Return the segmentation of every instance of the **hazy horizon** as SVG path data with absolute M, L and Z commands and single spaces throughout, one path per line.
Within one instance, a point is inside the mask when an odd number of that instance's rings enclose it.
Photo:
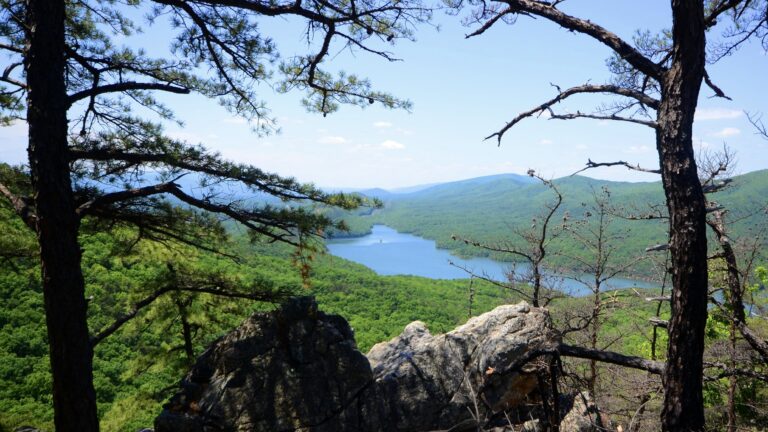
M 535 118 L 522 121 L 508 132 L 499 147 L 494 140 L 483 140 L 520 112 L 528 110 L 557 95 L 553 83 L 564 88 L 587 83 L 608 83 L 611 77 L 604 63 L 612 51 L 585 36 L 571 33 L 552 24 L 520 17 L 515 25 L 499 25 L 480 36 L 464 39 L 474 29 L 462 26 L 457 18 L 437 12 L 435 22 L 441 30 L 425 26 L 416 30 L 417 41 L 385 46 L 402 62 L 391 62 L 363 53 L 352 53 L 337 46 L 326 67 L 332 71 L 342 70 L 370 78 L 374 87 L 413 102 L 412 112 L 387 110 L 376 104 L 364 109 L 346 106 L 326 117 L 307 113 L 301 104 L 301 93 L 279 94 L 267 85 L 260 85 L 261 95 L 279 124 L 282 133 L 257 137 L 243 118 L 234 117 L 214 101 L 198 95 L 157 95 L 186 124 L 165 123 L 168 136 L 206 145 L 226 158 L 303 181 L 331 187 L 393 189 L 511 172 L 523 174 L 530 168 L 550 179 L 569 175 L 584 167 L 588 159 L 603 162 L 622 160 L 648 168 L 658 168 L 654 132 L 648 127 L 617 122 L 589 120 L 564 121 Z M 707 68 L 710 76 L 734 101 L 711 97 L 713 91 L 703 85 L 693 131 L 696 149 L 717 149 L 727 142 L 738 158 L 737 172 L 750 172 L 768 167 L 768 142 L 759 138 L 744 113 L 767 113 L 768 87 L 757 76 L 768 58 L 759 43 L 749 43 L 733 55 Z M 610 2 L 566 2 L 558 7 L 602 25 L 629 40 L 638 28 L 658 32 L 671 24 L 668 2 L 619 0 Z M 274 39 L 283 59 L 306 51 L 297 22 L 264 18 L 259 28 Z M 26 125 L 20 122 L 8 127 L 0 127 L 1 161 L 16 164 L 26 162 Z M 613 181 L 655 181 L 657 176 L 616 167 L 590 170 L 581 175 Z M 144 34 L 116 41 L 131 46 L 146 45 L 158 55 L 166 55 L 168 47 L 155 41 L 171 39 L 161 31 L 148 26 Z M 557 111 L 588 111 L 614 99 L 601 95 L 582 95 L 558 104 Z

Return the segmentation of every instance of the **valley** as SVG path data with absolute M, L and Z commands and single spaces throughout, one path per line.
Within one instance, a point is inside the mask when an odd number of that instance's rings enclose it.
M 400 232 L 413 234 L 436 242 L 437 246 L 461 257 L 487 257 L 497 261 L 509 262 L 514 260 L 512 255 L 487 251 L 453 238 L 469 239 L 490 245 L 521 244 L 520 234 L 534 224 L 555 197 L 547 187 L 528 177 L 517 175 L 498 175 L 436 185 L 408 193 L 370 192 L 372 197 L 381 199 L 384 207 L 370 211 L 347 213 L 344 217 L 350 228 L 350 233 L 338 233 L 341 237 L 362 235 L 370 232 L 372 226 L 378 224 L 386 225 Z M 557 179 L 553 181 L 564 198 L 552 227 L 581 221 L 594 204 L 596 195 L 604 188 L 608 191 L 611 223 L 609 229 L 623 238 L 616 244 L 615 259 L 617 263 L 637 260 L 646 255 L 645 249 L 665 242 L 667 225 L 661 182 L 643 183 L 613 182 L 576 176 Z M 710 197 L 728 211 L 727 216 L 733 236 L 749 238 L 765 227 L 768 220 L 764 212 L 768 199 L 768 169 L 734 177 L 730 187 Z M 571 236 L 564 235 L 552 241 L 550 268 L 572 268 L 573 264 L 565 256 L 577 254 L 581 247 Z M 625 272 L 625 277 L 658 280 L 658 276 L 649 260 L 640 260 Z

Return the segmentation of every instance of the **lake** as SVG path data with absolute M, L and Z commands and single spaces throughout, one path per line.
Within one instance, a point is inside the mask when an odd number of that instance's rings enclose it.
M 383 225 L 374 225 L 370 234 L 361 237 L 333 239 L 325 242 L 330 254 L 365 265 L 380 275 L 412 275 L 436 279 L 459 279 L 468 278 L 469 274 L 461 267 L 495 280 L 504 281 L 511 268 L 511 263 L 501 262 L 486 258 L 475 258 L 465 259 L 452 255 L 449 251 L 437 248 L 435 241 L 425 239 L 415 235 L 402 233 Z M 580 282 L 550 273 L 549 277 L 553 279 L 563 291 L 576 296 L 588 295 L 590 290 Z M 606 289 L 636 288 L 648 288 L 656 286 L 646 282 L 627 279 L 615 278 L 606 283 Z

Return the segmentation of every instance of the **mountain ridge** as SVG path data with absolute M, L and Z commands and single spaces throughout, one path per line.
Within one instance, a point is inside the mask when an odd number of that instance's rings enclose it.
M 383 199 L 384 207 L 363 214 L 349 215 L 346 220 L 352 231 L 345 236 L 366 234 L 373 224 L 384 224 L 402 232 L 411 233 L 436 241 L 438 246 L 452 251 L 463 257 L 488 256 L 495 259 L 510 260 L 509 256 L 489 253 L 460 241 L 454 241 L 454 237 L 471 239 L 486 244 L 496 244 L 520 241 L 518 232 L 528 229 L 556 197 L 548 187 L 540 183 L 520 183 L 504 176 L 474 181 L 451 182 L 410 194 L 393 196 Z M 603 187 L 609 191 L 611 203 L 618 215 L 640 217 L 666 209 L 661 182 L 618 182 L 601 180 L 580 176 L 573 176 L 552 180 L 563 197 L 563 204 L 555 216 L 554 225 L 566 217 L 573 221 L 583 218 L 594 202 L 594 197 Z M 760 170 L 734 177 L 731 185 L 723 191 L 710 195 L 709 199 L 725 206 L 732 221 L 730 229 L 735 237 L 753 235 L 753 231 L 767 222 L 763 212 L 768 206 L 768 170 Z M 628 260 L 641 255 L 646 247 L 666 242 L 667 219 L 631 221 L 615 216 L 612 230 L 629 232 L 625 241 L 618 245 L 617 259 Z M 561 241 L 559 245 L 571 253 L 578 253 L 576 241 Z M 639 273 L 649 273 L 647 267 Z

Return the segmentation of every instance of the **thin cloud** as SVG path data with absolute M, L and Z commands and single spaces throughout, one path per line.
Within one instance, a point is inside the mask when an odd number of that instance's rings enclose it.
M 318 139 L 318 143 L 322 144 L 335 145 L 344 144 L 348 142 L 349 141 L 345 138 L 340 136 L 325 136 Z
M 638 146 L 630 146 L 625 152 L 625 153 L 634 154 L 642 154 L 650 152 L 652 150 L 651 147 L 645 145 L 642 145 Z
M 247 124 L 247 120 L 245 118 L 241 117 L 230 117 L 223 120 L 224 123 L 233 124 Z
M 373 125 L 376 128 L 389 128 L 393 126 L 394 125 L 390 122 L 384 121 L 376 121 L 378 122 L 374 122 Z
M 706 149 L 711 147 L 711 143 L 708 142 L 704 140 L 700 137 L 694 135 L 692 138 L 694 145 L 696 145 L 698 150 Z
M 728 109 L 724 108 L 697 108 L 695 115 L 695 121 L 707 121 L 716 120 L 733 119 L 741 117 L 743 114 L 743 112 L 739 110 Z
M 392 140 L 386 140 L 380 144 L 380 147 L 387 150 L 400 150 L 405 148 L 405 145 L 396 141 Z
M 194 144 L 198 144 L 202 143 L 206 141 L 203 137 L 197 134 L 189 132 L 183 131 L 169 131 L 165 134 L 171 138 L 180 141 L 182 141 Z
M 541 139 L 539 142 L 539 144 L 544 145 L 548 145 L 553 143 L 553 141 L 549 139 Z
M 739 135 L 741 132 L 741 130 L 737 128 L 731 127 L 726 127 L 719 131 L 711 134 L 709 135 L 722 138 L 732 137 L 731 136 Z

